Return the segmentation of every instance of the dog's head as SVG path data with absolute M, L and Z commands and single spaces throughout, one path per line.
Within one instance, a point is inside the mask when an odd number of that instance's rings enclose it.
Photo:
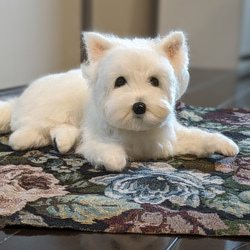
M 188 66 L 188 52 L 184 34 L 181 32 L 172 32 L 162 39 L 158 38 L 153 40 L 147 39 L 122 39 L 115 37 L 92 32 L 86 32 L 84 36 L 88 60 L 82 67 L 84 76 L 88 79 L 89 86 L 92 91 L 93 99 L 98 111 L 109 124 L 118 128 L 137 131 L 150 129 L 161 126 L 166 122 L 169 114 L 173 112 L 175 103 L 182 95 L 185 91 L 187 87 L 189 79 Z

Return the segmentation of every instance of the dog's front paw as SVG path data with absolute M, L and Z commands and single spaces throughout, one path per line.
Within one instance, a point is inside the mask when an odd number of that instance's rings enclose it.
M 127 156 L 124 150 L 120 145 L 112 144 L 107 144 L 95 142 L 87 143 L 85 140 L 85 143 L 80 144 L 76 149 L 76 153 L 83 155 L 87 161 L 88 161 L 97 169 L 103 168 L 104 167 L 107 171 L 112 172 L 120 172 L 126 167 L 127 163 Z
M 239 149 L 237 145 L 230 139 L 223 135 L 219 134 L 215 135 L 215 138 L 213 142 L 215 145 L 216 151 L 214 152 L 222 154 L 226 156 L 234 156 L 238 154 L 239 153 Z
M 100 166 L 104 166 L 107 171 L 110 172 L 120 172 L 126 167 L 127 163 L 126 155 L 123 154 L 122 155 L 120 151 L 118 154 L 114 152 L 106 152 L 101 155 L 100 155 L 94 165 L 96 169 L 100 168 Z

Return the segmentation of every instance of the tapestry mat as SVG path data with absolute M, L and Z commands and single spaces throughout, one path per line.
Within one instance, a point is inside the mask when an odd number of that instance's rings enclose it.
M 155 162 L 130 162 L 125 170 L 121 173 L 108 173 L 103 170 L 96 170 L 81 156 L 72 153 L 61 155 L 52 147 L 15 152 L 8 145 L 8 135 L 0 135 L 0 227 L 11 226 L 29 226 L 47 228 L 56 228 L 73 229 L 92 232 L 167 234 L 193 234 L 211 236 L 235 236 L 250 235 L 250 111 L 238 109 L 222 109 L 193 107 L 180 103 L 176 108 L 178 119 L 187 126 L 195 126 L 212 131 L 219 131 L 234 140 L 240 146 L 240 153 L 235 157 L 225 157 L 221 155 L 213 155 L 208 158 L 199 158 L 189 155 L 167 159 Z

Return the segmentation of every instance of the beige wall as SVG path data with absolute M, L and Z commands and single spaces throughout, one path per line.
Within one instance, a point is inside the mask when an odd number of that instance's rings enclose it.
M 240 53 L 239 51 L 240 56 L 246 55 L 250 55 L 250 31 L 249 33 L 250 27 L 250 1 L 248 0 L 244 0 L 244 5 L 242 17 L 242 25 L 241 32 L 242 32 L 240 44 Z M 239 63 L 239 74 L 241 75 L 250 74 L 250 61 L 248 60 L 244 60 Z
M 40 76 L 51 73 L 63 71 L 79 65 L 80 53 L 81 5 L 81 0 L 76 0 L 72 1 L 66 0 L 0 0 L 0 28 L 1 32 L 0 47 L 0 89 L 13 87 L 26 84 Z
M 173 29 L 182 30 L 187 34 L 191 57 L 190 62 L 190 67 L 217 69 L 235 70 L 239 67 L 238 59 L 242 50 L 250 52 L 248 39 L 250 34 L 247 30 L 250 24 L 250 0 L 244 0 L 158 0 L 158 16 L 157 14 L 157 0 L 92 0 L 92 29 L 98 31 L 112 33 L 122 36 L 140 36 L 144 37 L 153 36 L 159 33 L 163 36 Z
M 153 36 L 155 32 L 155 27 L 156 21 L 155 17 L 156 9 L 156 0 L 92 0 L 92 30 L 108 33 L 113 33 L 120 36 L 127 36 L 131 37 L 136 36 L 144 37 Z
M 169 30 L 178 29 L 184 30 L 187 33 L 189 42 L 191 59 L 190 62 L 191 67 L 204 68 L 229 69 L 235 69 L 237 68 L 240 45 L 241 26 L 243 6 L 243 0 L 163 0 L 159 0 L 159 17 L 158 30 L 161 35 L 166 34 Z

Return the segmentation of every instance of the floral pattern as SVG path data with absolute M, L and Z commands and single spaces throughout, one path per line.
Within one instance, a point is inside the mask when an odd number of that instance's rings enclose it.
M 53 147 L 47 147 L 25 151 L 14 152 L 8 145 L 8 134 L 0 136 L 0 226 L 15 225 L 57 228 L 72 228 L 85 231 L 121 233 L 182 234 L 193 234 L 213 236 L 250 235 L 250 111 L 238 109 L 219 109 L 194 107 L 179 103 L 176 108 L 179 121 L 187 126 L 196 126 L 212 131 L 218 131 L 234 139 L 240 148 L 240 153 L 235 157 L 225 157 L 221 155 L 213 155 L 208 158 L 199 159 L 190 155 L 183 156 L 156 162 L 130 162 L 126 171 L 116 174 L 94 169 L 84 158 L 75 154 L 60 155 Z
M 28 202 L 34 201 L 40 198 L 57 196 L 58 195 L 64 195 L 67 193 L 62 186 L 56 185 L 58 181 L 53 175 L 43 172 L 41 168 L 36 168 L 26 165 L 8 165 L 4 166 L 1 166 L 0 171 L 0 215 L 10 215 L 22 209 L 26 204 Z
M 188 171 L 183 169 L 179 170 L 172 167 L 168 164 L 141 163 L 142 167 L 140 170 L 135 171 L 125 174 L 109 175 L 105 177 L 96 177 L 91 179 L 90 182 L 97 184 L 108 185 L 105 189 L 104 194 L 108 197 L 116 199 L 124 199 L 141 203 L 160 204 L 167 200 L 176 205 L 181 206 L 188 206 L 196 208 L 200 205 L 200 198 L 213 198 L 218 194 L 224 193 L 221 185 L 224 181 L 219 177 L 193 170 Z

